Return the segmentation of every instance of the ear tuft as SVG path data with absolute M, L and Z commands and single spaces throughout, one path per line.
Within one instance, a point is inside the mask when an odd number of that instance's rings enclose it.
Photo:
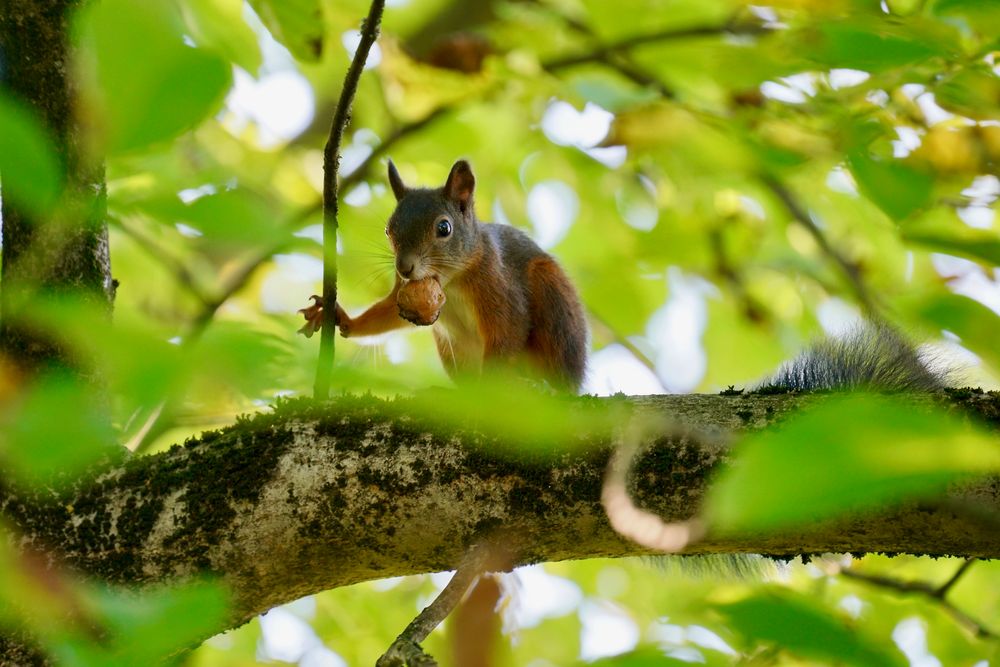
M 392 161 L 388 160 L 388 177 L 392 190 L 397 201 L 401 200 L 405 196 L 408 191 L 408 189 L 403 182 L 398 171 Z
M 463 213 L 471 206 L 475 183 L 475 178 L 468 162 L 464 160 L 459 160 L 454 164 L 444 187 L 445 196 L 458 203 Z

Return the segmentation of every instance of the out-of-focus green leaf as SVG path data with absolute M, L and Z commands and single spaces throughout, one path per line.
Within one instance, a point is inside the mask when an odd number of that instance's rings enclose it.
M 964 20 L 969 28 L 976 30 L 985 36 L 992 36 L 995 44 L 1000 34 L 1000 0 L 936 0 L 932 5 L 932 12 L 936 15 L 953 20 L 959 17 Z
M 0 182 L 5 197 L 36 215 L 43 216 L 52 209 L 60 194 L 62 183 L 62 169 L 56 155 L 50 135 L 28 108 L 5 95 L 0 95 Z
M 779 428 L 748 437 L 735 449 L 739 462 L 721 476 L 709 493 L 706 512 L 713 527 L 726 532 L 762 531 L 809 523 L 868 508 L 882 508 L 908 498 L 929 496 L 942 491 L 948 482 L 962 475 L 1000 470 L 1000 442 L 997 438 L 927 407 L 918 408 L 883 396 L 853 396 L 824 398 L 821 404 L 788 420 Z
M 227 387 L 249 396 L 256 397 L 266 388 L 275 386 L 282 364 L 288 355 L 288 343 L 284 340 L 239 323 L 231 322 L 216 322 L 204 335 L 191 352 L 193 368 L 200 370 L 196 377 L 207 387 Z
M 212 583 L 196 583 L 177 588 L 165 589 L 158 591 L 144 591 L 142 595 L 112 589 L 95 591 L 92 595 L 92 607 L 110 636 L 99 642 L 77 636 L 57 637 L 49 647 L 60 664 L 86 665 L 90 666 L 143 665 L 157 664 L 196 644 L 220 628 L 225 620 L 228 596 L 221 585 Z
M 961 69 L 937 84 L 934 89 L 936 102 L 948 110 L 961 115 L 982 120 L 1000 118 L 1000 77 L 991 68 L 984 67 Z
M 900 667 L 907 664 L 902 655 L 887 642 L 878 643 L 864 636 L 806 596 L 772 588 L 762 593 L 733 602 L 718 604 L 713 607 L 728 620 L 730 627 L 753 645 L 759 642 L 775 645 L 801 657 L 837 664 L 852 665 L 859 667 Z
M 710 667 L 730 664 L 729 662 L 716 659 L 710 659 L 706 660 L 704 656 L 700 661 L 693 663 L 689 660 L 683 660 L 665 655 L 664 651 L 650 647 L 645 647 L 628 653 L 579 664 L 597 667 L 689 667 L 693 664 L 703 665 Z
M 931 250 L 987 263 L 996 266 L 1000 266 L 1000 238 L 996 233 L 957 226 L 941 229 L 920 226 L 903 230 L 903 239 L 909 243 L 923 246 Z
M 282 44 L 298 59 L 305 62 L 317 61 L 322 56 L 324 48 L 324 24 L 319 0 L 250 0 L 250 4 L 254 9 L 274 38 Z
M 808 37 L 802 40 L 801 47 L 805 56 L 830 67 L 847 68 L 876 72 L 891 68 L 918 63 L 932 57 L 948 57 L 952 54 L 942 43 L 925 39 L 915 31 L 891 26 L 882 21 L 875 25 L 867 25 L 861 21 L 826 22 L 812 28 Z
M 556 394 L 549 388 L 519 378 L 510 370 L 497 369 L 485 375 L 481 382 L 454 390 L 417 392 L 409 409 L 414 413 L 444 424 L 464 424 L 489 435 L 498 436 L 510 455 L 548 455 L 561 453 L 572 447 L 585 446 L 588 440 L 606 434 L 623 419 L 626 406 L 592 403 Z M 440 409 L 447 404 L 447 410 Z
M 1000 327 L 1000 316 L 982 304 L 966 296 L 948 294 L 929 299 L 918 307 L 918 317 L 940 329 L 949 331 L 960 337 L 962 345 L 979 356 L 996 371 L 1000 371 L 1000 349 L 997 345 L 997 332 Z
M 232 76 L 227 62 L 211 52 L 185 44 L 179 17 L 166 0 L 151 0 L 137 4 L 126 0 L 109 0 L 91 5 L 82 17 L 82 33 L 85 37 L 84 43 L 94 50 L 89 55 L 96 65 L 96 89 L 93 96 L 103 117 L 107 150 L 111 153 L 128 152 L 169 139 L 199 123 L 220 105 Z
M 243 0 L 180 0 L 186 21 L 193 34 L 194 39 L 199 45 L 216 50 L 227 59 L 252 74 L 256 75 L 262 60 L 260 49 L 256 35 L 243 18 Z
M 73 378 L 60 375 L 47 375 L 36 380 L 18 400 L 7 403 L 0 412 L 0 455 L 5 471 L 24 481 L 53 483 L 61 479 L 71 479 L 73 475 L 103 456 L 119 453 L 111 426 L 110 415 L 94 392 L 94 387 Z
M 170 225 L 180 222 L 193 229 L 190 233 L 199 234 L 194 244 L 212 246 L 212 250 L 230 250 L 248 247 L 256 248 L 273 246 L 281 241 L 292 239 L 291 231 L 268 206 L 268 202 L 255 193 L 242 187 L 204 195 L 186 204 L 174 195 L 164 199 L 151 199 L 138 205 L 139 209 Z
M 862 192 L 881 209 L 894 220 L 901 220 L 926 206 L 933 196 L 933 177 L 927 173 L 893 160 L 875 160 L 859 153 L 848 157 L 848 164 Z

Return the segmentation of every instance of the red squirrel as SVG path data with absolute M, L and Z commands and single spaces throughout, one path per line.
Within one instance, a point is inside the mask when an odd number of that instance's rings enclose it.
M 357 337 L 378 334 L 409 325 L 400 315 L 396 295 L 408 281 L 432 277 L 438 280 L 447 298 L 432 329 L 438 352 L 447 373 L 454 379 L 477 376 L 490 367 L 528 374 L 563 390 L 578 391 L 584 378 L 588 341 L 586 317 L 575 289 L 555 259 L 540 248 L 525 233 L 509 225 L 483 223 L 476 218 L 473 198 L 475 179 L 469 163 L 461 159 L 454 164 L 443 188 L 407 188 L 391 160 L 388 165 L 388 178 L 397 203 L 385 231 L 394 252 L 396 275 L 392 292 L 353 319 L 337 304 L 337 321 L 342 337 Z M 318 322 L 318 308 L 307 309 L 307 329 Z

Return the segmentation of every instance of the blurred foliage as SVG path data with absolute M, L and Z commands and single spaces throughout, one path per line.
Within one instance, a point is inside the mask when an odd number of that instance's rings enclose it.
M 763 4 L 731 0 L 496 0 L 491 3 L 411 0 L 388 3 L 380 41 L 358 92 L 341 170 L 345 178 L 339 247 L 341 304 L 354 313 L 389 291 L 393 268 L 382 230 L 394 203 L 381 172 L 390 155 L 409 184 L 440 185 L 456 157 L 470 158 L 478 176 L 477 207 L 481 217 L 522 227 L 548 243 L 577 285 L 592 319 L 593 391 L 629 390 L 640 371 L 648 388 L 711 391 L 759 378 L 816 334 L 858 314 L 865 292 L 881 315 L 943 354 L 971 360 L 970 378 L 996 387 L 1000 246 L 995 204 L 1000 196 L 1000 4 L 991 0 L 777 0 Z M 148 452 L 286 395 L 310 393 L 316 342 L 292 335 L 309 294 L 319 291 L 321 151 L 365 1 L 101 0 L 77 16 L 75 68 L 88 149 L 106 157 L 114 276 L 120 281 L 113 325 L 76 302 L 39 302 L 34 324 L 55 334 L 105 380 L 112 400 L 103 405 L 66 377 L 48 377 L 30 386 L 12 372 L 3 373 L 0 392 L 3 461 L 27 483 L 74 471 L 117 442 Z M 571 665 L 604 625 L 635 628 L 621 655 L 594 664 L 665 665 L 699 660 L 709 665 L 899 664 L 932 655 L 943 665 L 969 665 L 996 659 L 996 637 L 972 630 L 937 600 L 835 575 L 844 562 L 781 567 L 771 582 L 674 579 L 638 560 L 548 565 L 567 604 L 530 626 L 511 621 L 511 642 L 496 664 Z M 994 438 L 884 401 L 850 399 L 746 443 L 747 460 L 716 489 L 715 517 L 726 527 L 777 525 L 814 518 L 800 510 L 833 512 L 933 491 L 957 474 L 997 468 Z M 198 587 L 139 599 L 66 581 L 38 596 L 27 565 L 4 553 L 2 594 L 13 610 L 32 598 L 59 618 L 79 613 L 103 623 L 121 644 L 101 645 L 75 626 L 37 627 L 64 664 L 143 664 L 193 641 L 220 616 L 218 592 Z M 281 655 L 304 664 L 370 664 L 435 590 L 429 577 L 329 591 L 292 610 L 307 649 Z M 339 341 L 335 388 L 388 395 L 447 384 L 427 329 L 366 341 Z M 4 196 L 40 215 L 52 214 L 62 198 L 61 164 L 45 131 L 18 100 L 0 95 L 0 159 Z M 501 389 L 452 410 L 481 414 L 483 426 L 546 442 L 580 423 L 559 421 L 560 405 Z M 256 622 L 211 640 L 189 659 L 191 665 L 245 665 L 278 657 Z M 950 604 L 989 625 L 1000 602 L 999 566 L 981 562 L 948 593 Z M 957 562 L 870 556 L 849 567 L 902 580 L 945 581 Z M 448 665 L 447 625 L 426 643 Z M 603 365 L 604 352 L 627 348 L 630 366 Z M 433 61 L 471 63 L 460 72 L 430 65 Z M 534 599 L 524 588 L 511 594 L 508 606 Z

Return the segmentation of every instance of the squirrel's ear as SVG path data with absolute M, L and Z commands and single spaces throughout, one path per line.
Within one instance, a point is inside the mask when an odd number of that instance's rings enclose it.
M 471 203 L 475 184 L 475 179 L 471 167 L 467 161 L 463 160 L 459 160 L 454 164 L 444 187 L 444 192 L 445 196 L 457 202 L 464 212 Z
M 390 159 L 388 162 L 388 176 L 390 184 L 396 199 L 401 200 L 408 190 L 408 189 L 403 182 L 395 166 Z

